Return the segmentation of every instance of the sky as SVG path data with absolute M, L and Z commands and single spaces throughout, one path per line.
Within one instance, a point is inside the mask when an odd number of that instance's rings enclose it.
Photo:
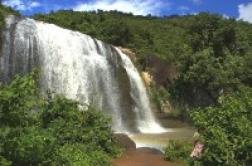
M 252 23 L 252 0 L 3 0 L 3 4 L 7 6 L 13 7 L 14 9 L 18 10 L 24 15 L 31 15 L 35 13 L 47 13 L 51 11 L 56 11 L 60 9 L 71 9 L 75 11 L 88 11 L 100 9 L 105 10 L 116 10 L 129 13 L 133 13 L 135 15 L 147 15 L 149 14 L 157 16 L 181 15 L 190 14 L 196 14 L 200 12 L 205 11 L 212 13 L 217 13 L 227 18 L 231 17 L 236 19 L 240 19 Z

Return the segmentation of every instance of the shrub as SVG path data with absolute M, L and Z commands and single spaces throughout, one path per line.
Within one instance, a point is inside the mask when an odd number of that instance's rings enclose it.
M 97 150 L 91 151 L 87 151 L 87 146 L 82 144 L 65 144 L 65 145 L 58 149 L 57 150 L 53 159 L 52 165 L 60 165 L 85 166 L 109 166 L 110 164 L 110 158 L 107 154 L 102 151 Z
M 188 142 L 176 140 L 170 140 L 167 147 L 165 149 L 165 160 L 174 161 L 180 160 L 181 161 L 185 161 L 190 160 L 190 154 L 193 148 L 193 146 Z
M 26 128 L 13 128 L 9 134 L 8 135 L 8 139 L 3 141 L 5 142 L 3 147 L 4 151 L 3 155 L 13 162 L 14 165 L 36 165 L 39 163 L 45 165 L 47 165 L 53 152 L 57 145 L 56 142 L 56 138 L 49 132 L 45 130 L 41 130 L 40 128 L 36 127 L 28 127 Z
M 12 164 L 12 163 L 2 156 L 0 154 L 0 165 L 3 166 L 11 166 Z
M 78 102 L 57 95 L 53 98 L 49 97 L 46 99 L 39 94 L 37 88 L 37 75 L 34 71 L 32 74 L 23 77 L 17 76 L 9 85 L 0 86 L 0 165 L 42 165 L 70 165 L 105 166 L 110 165 L 111 158 L 118 154 L 120 151 L 114 144 L 111 127 L 110 120 L 104 116 L 101 112 L 90 106 L 85 110 L 80 109 Z
M 239 92 L 235 95 L 229 96 L 224 96 L 219 99 L 219 105 L 216 107 L 209 107 L 205 109 L 199 109 L 192 112 L 191 115 L 193 121 L 196 127 L 200 129 L 200 133 L 204 139 L 205 149 L 203 154 L 199 161 L 202 165 L 222 165 L 227 166 L 244 165 L 242 166 L 250 165 L 252 161 L 252 122 L 252 90 L 249 88 L 244 88 Z

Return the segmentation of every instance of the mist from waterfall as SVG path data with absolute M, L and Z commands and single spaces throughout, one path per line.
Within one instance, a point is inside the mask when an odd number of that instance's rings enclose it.
M 71 99 L 75 99 L 82 103 L 89 104 L 93 104 L 112 117 L 113 125 L 113 130 L 117 132 L 134 132 L 155 133 L 165 131 L 156 121 L 150 108 L 150 104 L 147 93 L 140 75 L 128 56 L 122 53 L 119 49 L 83 34 L 58 27 L 54 25 L 41 22 L 26 18 L 19 18 L 9 15 L 6 19 L 6 27 L 2 35 L 3 42 L 2 51 L 0 58 L 0 82 L 8 82 L 17 74 L 24 74 L 30 72 L 34 67 L 38 67 L 41 71 L 40 89 L 43 93 L 48 89 L 58 94 L 62 94 Z

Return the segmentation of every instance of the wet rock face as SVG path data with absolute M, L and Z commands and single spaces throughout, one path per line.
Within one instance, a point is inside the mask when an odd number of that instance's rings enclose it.
M 134 150 L 136 149 L 136 145 L 134 141 L 129 138 L 126 134 L 114 134 L 114 139 L 117 145 L 118 145 L 123 148 L 127 150 Z
M 136 54 L 131 50 L 129 48 L 125 48 L 119 47 L 119 48 L 122 52 L 128 56 L 129 56 L 129 57 L 131 60 L 132 61 L 135 63 L 137 62 Z
M 146 71 L 152 76 L 152 80 L 156 83 L 156 85 L 165 87 L 169 87 L 172 83 L 178 76 L 178 74 L 179 74 L 175 65 L 160 58 L 156 56 L 147 56 L 143 59 L 139 60 L 139 62 L 141 65 L 144 71 Z
M 141 75 L 146 87 L 146 88 L 150 87 L 152 81 L 152 77 L 149 73 L 145 71 L 146 72 L 142 72 Z

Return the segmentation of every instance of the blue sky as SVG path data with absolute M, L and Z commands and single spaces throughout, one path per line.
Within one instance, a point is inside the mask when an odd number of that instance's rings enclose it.
M 177 14 L 181 15 L 186 14 L 196 14 L 202 11 L 207 11 L 213 13 L 218 13 L 226 17 L 233 17 L 238 19 L 242 19 L 252 23 L 252 0 L 3 0 L 3 5 L 10 6 L 18 10 L 25 15 L 31 15 L 39 12 L 43 13 L 47 13 L 51 11 L 55 11 L 61 9 L 72 9 L 78 11 L 84 11 L 101 9 L 104 10 L 117 10 L 125 12 L 130 12 L 136 15 L 145 15 L 149 14 L 161 16 L 166 15 L 170 15 Z

